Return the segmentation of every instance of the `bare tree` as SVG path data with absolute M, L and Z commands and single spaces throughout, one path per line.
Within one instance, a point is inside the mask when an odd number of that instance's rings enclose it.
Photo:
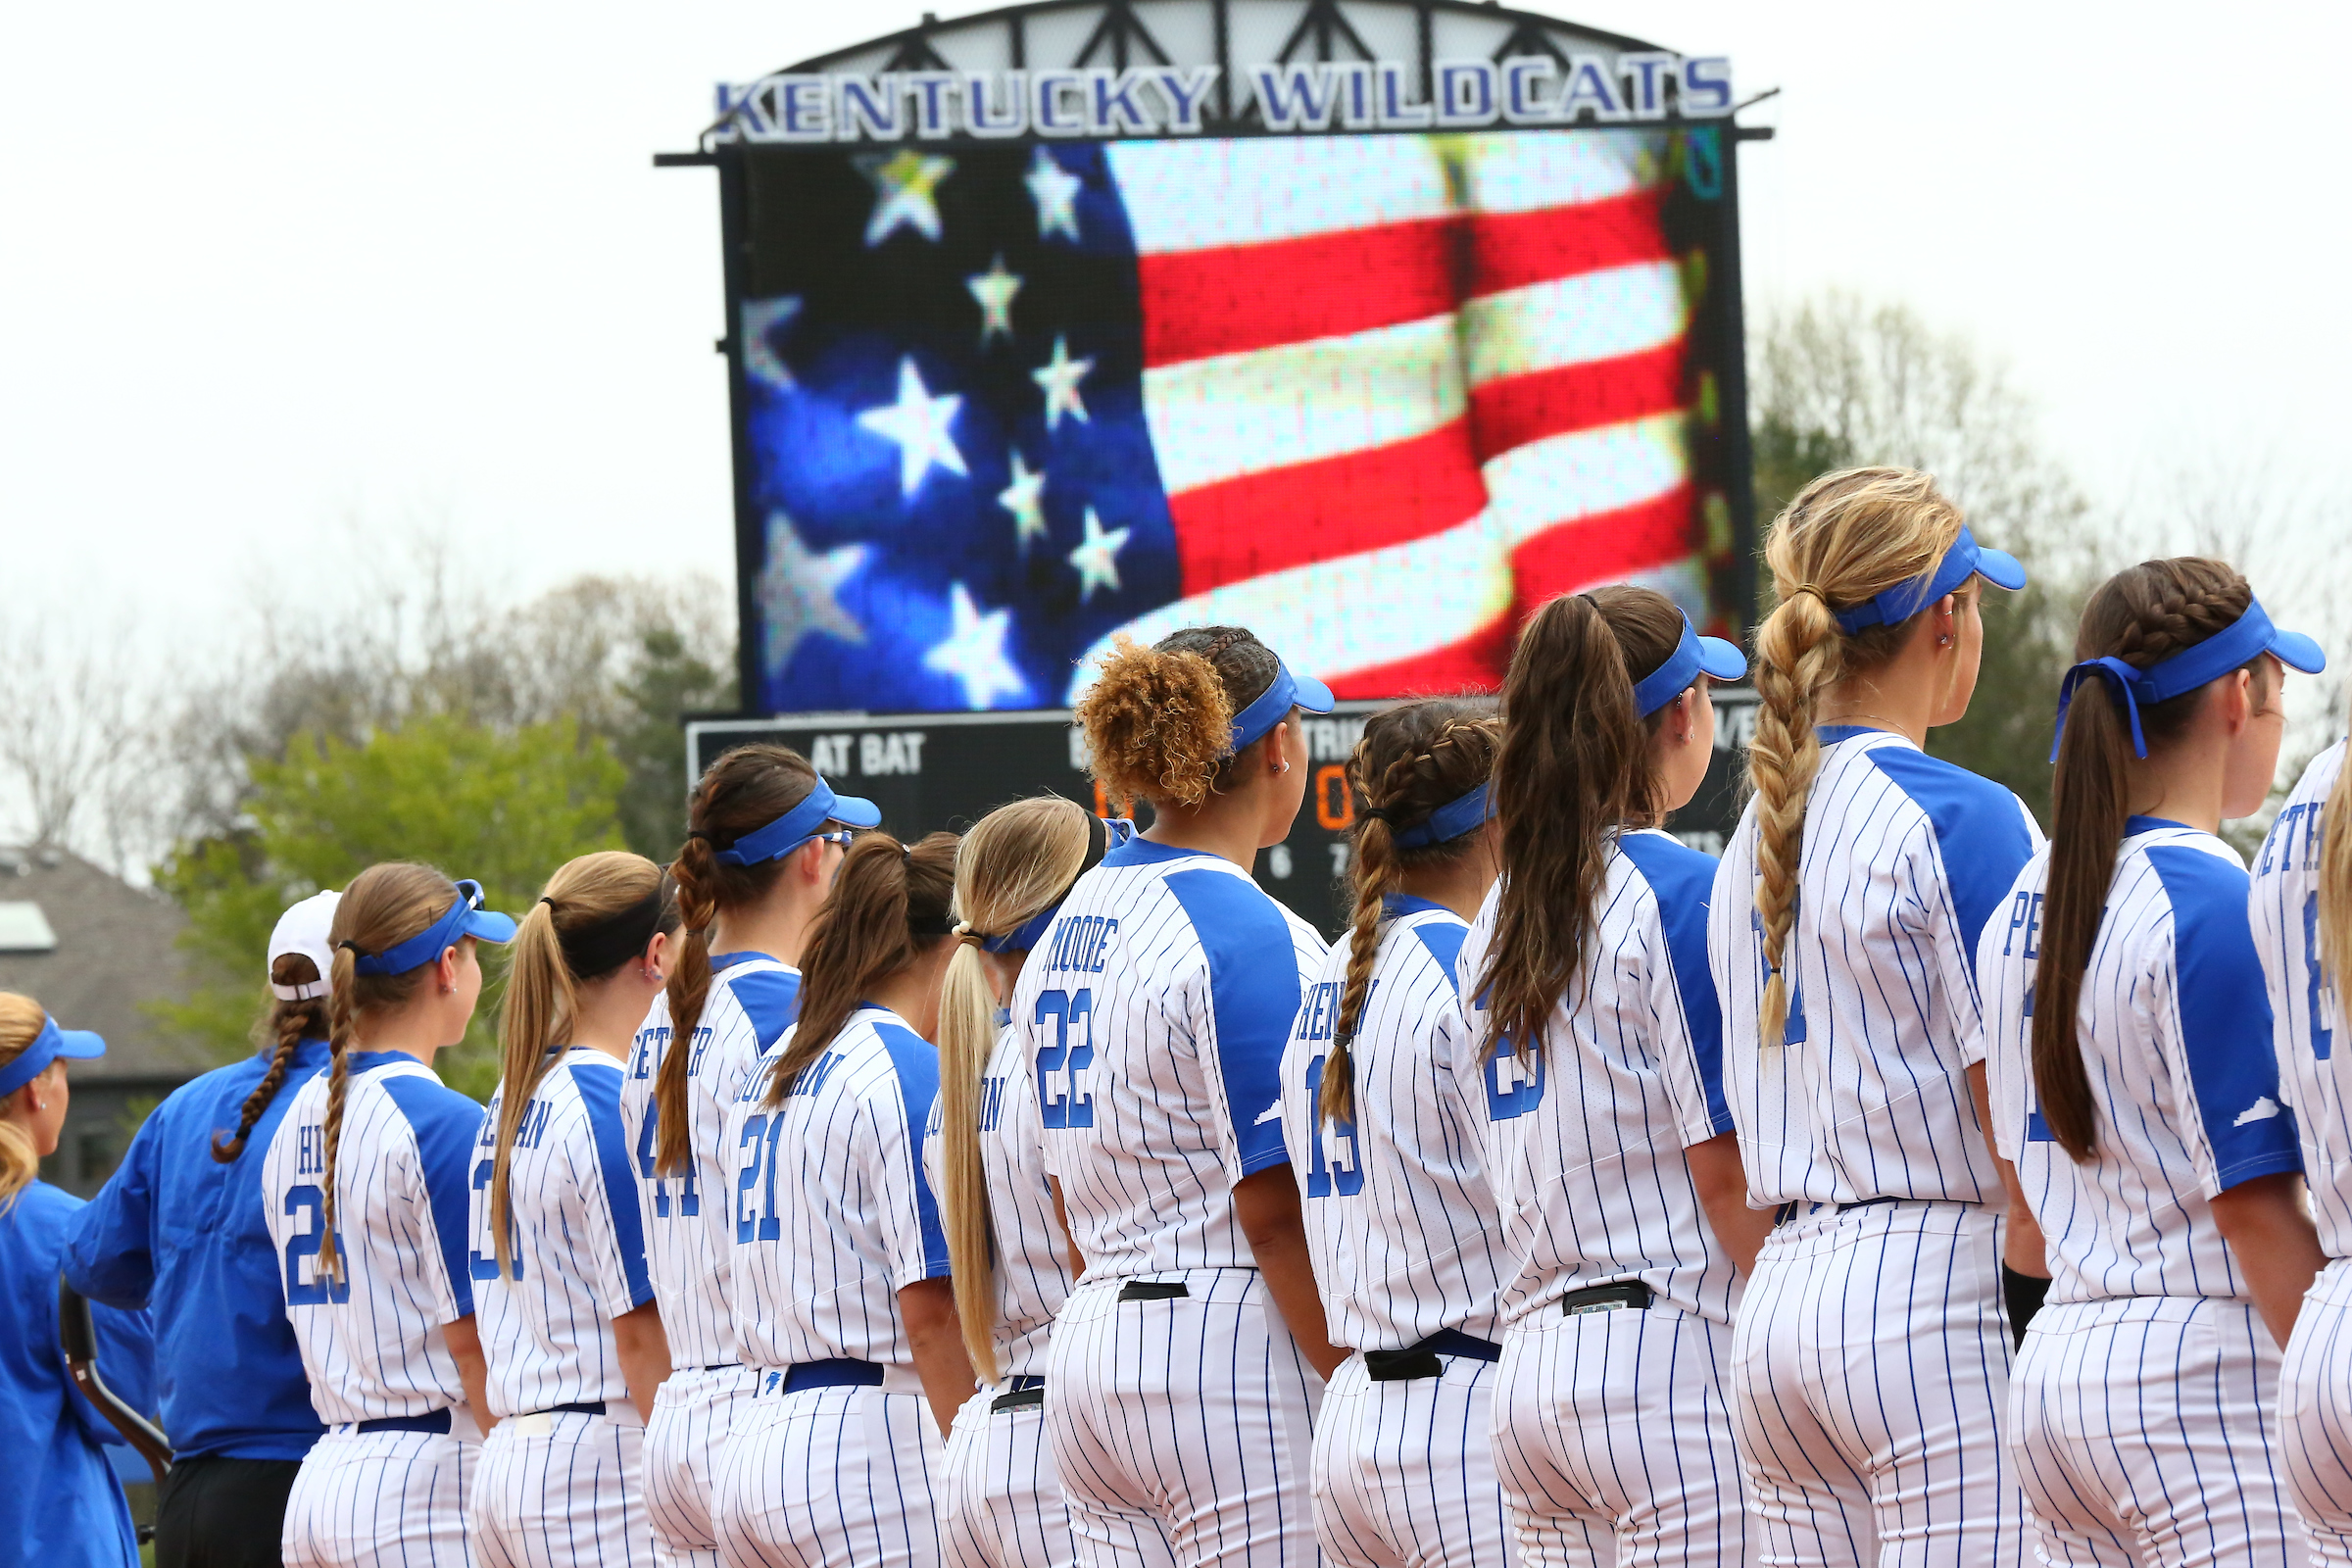
M 161 707 L 157 668 L 126 636 L 101 634 L 72 645 L 61 644 L 56 629 L 22 622 L 0 635 L 0 787 L 14 798 L 0 832 L 28 844 L 71 849 L 121 873 L 141 869 L 159 846 L 171 812 L 160 808 L 155 787 L 156 716 Z

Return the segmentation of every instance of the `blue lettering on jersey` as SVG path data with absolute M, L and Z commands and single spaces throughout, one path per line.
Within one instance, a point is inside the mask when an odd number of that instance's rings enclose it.
M 2335 1011 L 2334 990 L 2328 984 L 2322 959 L 2318 898 L 2316 892 L 2307 894 L 2303 911 L 2304 947 L 2307 982 L 2306 991 L 2309 1029 L 2315 1059 L 2326 1060 L 2331 1056 L 2332 1031 L 2329 1022 Z
M 1542 1103 L 1545 1075 L 1544 1058 L 1540 1054 L 1529 1060 L 1514 1050 L 1498 1049 L 1487 1061 L 1485 1072 L 1490 1120 L 1498 1122 L 1530 1113 Z
M 673 1032 L 667 1024 L 641 1030 L 636 1037 L 629 1072 L 630 1079 L 640 1081 L 650 1079 L 654 1074 Z
M 653 1194 L 655 1215 L 659 1220 L 671 1217 L 673 1204 L 669 1189 L 670 1178 L 657 1174 L 659 1106 L 649 1102 L 636 1150 L 640 1178 L 649 1185 Z M 680 1180 L 681 1190 L 675 1210 L 680 1217 L 699 1216 L 700 1200 L 696 1185 L 696 1167 L 691 1158 Z
M 1103 973 L 1108 942 L 1119 926 L 1116 918 L 1097 915 L 1066 916 L 1056 922 L 1050 944 L 1048 968 L 1082 973 Z
M 2020 930 L 2025 932 L 2024 957 L 2033 962 L 2039 959 L 2038 936 L 2045 894 L 2021 890 L 2014 894 L 2007 931 L 2002 952 L 2004 956 L 2011 956 Z
M 1328 1041 L 1334 1038 L 1344 1002 L 1345 981 L 1319 981 L 1314 984 L 1298 1009 L 1296 1038 L 1308 1041 Z M 1380 982 L 1377 978 L 1368 982 L 1358 1012 L 1358 1019 L 1371 1008 L 1373 996 Z
M 781 1114 L 770 1116 L 762 1114 L 748 1117 L 739 1138 L 739 1150 L 748 1151 L 748 1161 L 739 1172 L 737 1198 L 735 1201 L 736 1242 L 740 1245 L 780 1239 L 781 1225 L 775 1191 L 776 1144 L 785 1120 Z M 764 1171 L 764 1218 L 744 1207 L 744 1200 L 760 1185 Z
M 989 1076 L 982 1079 L 978 1119 L 978 1129 L 984 1133 L 999 1130 L 1006 1079 L 1002 1076 Z
M 2321 841 L 2325 802 L 2305 802 L 2292 805 L 2283 809 L 2264 841 L 2256 867 L 2257 874 L 2270 874 L 2275 870 L 2295 869 L 2310 870 L 2316 868 Z M 2302 839 L 2300 851 L 2294 846 L 2298 831 Z
M 1363 1190 L 1365 1178 L 1358 1156 L 1355 1123 L 1350 1119 L 1318 1115 L 1312 1141 L 1305 1195 L 1309 1199 L 1357 1196 Z M 1310 1060 L 1305 1076 L 1306 1102 L 1311 1106 L 1320 1106 L 1326 1056 L 1320 1053 Z
M 844 1058 L 838 1052 L 827 1051 L 820 1058 L 804 1069 L 796 1077 L 786 1093 L 786 1098 L 808 1097 L 817 1094 Z
M 488 1281 L 500 1278 L 499 1266 L 495 1254 L 486 1257 L 478 1251 L 468 1249 L 468 1272 L 474 1281 Z M 512 1277 L 518 1282 L 524 1277 L 524 1270 L 519 1244 L 518 1226 L 510 1206 L 509 1250 L 514 1272 Z M 472 1173 L 471 1188 L 477 1193 L 490 1186 L 495 1170 L 495 1162 L 491 1158 L 476 1162 Z M 486 1124 L 494 1128 L 495 1118 L 486 1118 Z
M 289 1306 L 347 1303 L 351 1296 L 347 1250 L 340 1251 L 344 1265 L 341 1281 L 331 1285 L 315 1268 L 321 1250 L 324 1226 L 324 1206 L 322 1190 L 316 1184 L 302 1184 L 289 1189 L 284 1200 L 283 1213 L 289 1217 L 308 1214 L 308 1229 L 289 1236 L 283 1250 L 285 1300 Z M 313 1267 L 305 1269 L 306 1259 Z
M 1081 1092 L 1081 1074 L 1093 1065 L 1096 1054 L 1092 1034 L 1092 989 L 1067 992 L 1056 989 L 1039 993 L 1032 1022 L 1043 1026 L 1050 1019 L 1055 1024 L 1053 1040 L 1040 1048 L 1035 1061 L 1042 1125 L 1051 1129 L 1093 1126 L 1094 1095 Z M 1080 1038 L 1072 1044 L 1072 1025 L 1080 1026 Z

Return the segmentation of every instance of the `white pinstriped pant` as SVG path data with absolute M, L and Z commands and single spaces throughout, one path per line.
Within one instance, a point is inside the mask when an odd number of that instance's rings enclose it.
M 1069 1568 L 1072 1558 L 1069 1518 L 1046 1436 L 1042 1403 L 998 1412 L 991 1409 L 995 1398 L 1008 1391 L 1004 1383 L 986 1385 L 958 1410 L 946 1444 L 940 1476 L 941 1531 L 946 1568 Z
M 564 1411 L 501 1419 L 484 1440 L 468 1505 L 474 1557 L 481 1568 L 652 1568 L 653 1544 L 641 1489 L 642 1427 L 634 1418 L 634 1408 L 624 1400 L 617 1405 L 618 1418 Z
M 1319 1561 L 1308 1486 L 1312 1423 L 1322 1385 L 1280 1320 L 1254 1269 L 1227 1267 L 1155 1276 L 1188 1285 L 1185 1298 L 1120 1301 L 1121 1278 L 1084 1282 L 1064 1301 L 1052 1337 L 1047 1377 L 1047 1432 L 1069 1509 L 1074 1560 L 1084 1568 L 1132 1568 L 1168 1557 L 1188 1568 L 1313 1568 Z
M 1443 1356 L 1441 1377 L 1372 1382 L 1359 1352 L 1341 1364 L 1325 1391 L 1314 1421 L 1311 1483 L 1317 1537 L 1328 1559 L 1351 1568 L 1488 1568 L 1512 1560 L 1488 1427 L 1495 1365 L 1472 1357 Z
M 742 1412 L 718 1464 L 712 1494 L 712 1515 L 722 1562 L 733 1568 L 813 1568 L 820 1564 L 861 1568 L 933 1568 L 941 1561 L 932 1475 L 941 1458 L 941 1439 L 929 1403 L 921 1394 L 861 1386 L 761 1394 Z
M 281 1556 L 289 1568 L 470 1568 L 466 1501 L 480 1453 L 471 1420 L 460 1418 L 465 1436 L 411 1432 L 362 1433 L 347 1427 L 331 1428 L 305 1456 L 289 1494 L 281 1535 Z
M 1999 1216 L 1982 1204 L 1907 1200 L 1798 1216 L 1769 1234 L 1736 1315 L 1731 1379 L 1735 1436 L 1747 1476 L 1757 1562 L 1779 1568 L 2009 1568 L 2026 1558 L 2022 1503 L 2004 1435 L 2011 1343 L 1999 1302 Z
M 1733 1333 L 1728 1325 L 1663 1305 L 1563 1315 L 1555 1301 L 1506 1328 L 1493 1410 L 1494 1459 L 1524 1568 L 1737 1568 L 1753 1561 L 1742 1478 L 1723 1380 Z
M 2330 1260 L 2306 1296 L 2282 1358 L 2278 1381 L 2281 1472 L 2307 1534 L 2309 1561 L 2318 1568 L 2352 1568 L 2352 1259 Z
M 719 1454 L 738 1419 L 758 1391 L 759 1376 L 746 1366 L 674 1370 L 661 1385 L 645 1433 L 642 1455 L 643 1485 L 658 1568 L 716 1568 L 720 1558 L 710 1513 L 710 1494 Z
M 2194 1298 L 2127 1298 L 2047 1305 L 2034 1316 L 2018 1358 L 2009 1400 L 2010 1436 L 2042 1562 L 2066 1568 L 2304 1568 L 2304 1538 L 2276 1469 L 2278 1349 L 2249 1302 Z

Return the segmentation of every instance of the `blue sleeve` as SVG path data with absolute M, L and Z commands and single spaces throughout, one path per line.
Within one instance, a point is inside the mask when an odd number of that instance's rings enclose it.
M 591 1128 L 612 1226 L 632 1306 L 641 1306 L 654 1298 L 646 1257 L 635 1163 L 631 1157 L 621 1121 L 618 1097 L 623 1075 L 617 1064 L 609 1069 L 598 1065 L 571 1068 Z
M 474 1143 L 482 1127 L 483 1109 L 465 1096 L 418 1075 L 405 1074 L 384 1079 L 382 1088 L 409 1122 L 416 1138 L 436 1236 L 458 1317 L 472 1314 L 469 1216 Z
M 1692 849 L 1644 834 L 1627 834 L 1619 846 L 1649 884 L 1656 902 L 1671 967 L 1711 1126 L 1717 1135 L 1735 1131 L 1723 1085 L 1721 1002 L 1713 983 L 1708 954 L 1708 922 L 1717 859 Z
M 1979 941 L 1987 922 L 2003 905 L 2017 877 L 2037 849 L 2023 807 L 2009 790 L 1951 764 L 1908 748 L 1883 745 L 1868 755 L 1929 817 L 1937 841 L 1966 971 L 1974 978 Z
M 763 969 L 729 980 L 729 989 L 753 1025 L 760 1054 L 765 1054 L 797 1017 L 801 979 L 798 974 Z
M 2248 917 L 2249 879 L 2241 866 L 2200 849 L 2172 845 L 2150 847 L 2145 853 L 2164 889 L 2174 916 L 2173 951 L 2181 1050 L 2213 1162 L 2217 1192 L 2258 1177 L 2303 1169 L 2294 1119 L 2279 1104 L 2274 1018 Z
M 1300 981 L 1290 928 L 1274 903 L 1249 879 L 1220 870 L 1176 870 L 1164 882 L 1185 910 L 1206 958 L 1217 1058 L 1243 1177 L 1288 1161 L 1278 1114 L 1266 1119 L 1260 1114 L 1280 1102 L 1280 1060 L 1300 1003 Z
M 160 1107 L 140 1127 L 122 1160 L 95 1198 L 74 1214 L 68 1231 L 62 1270 L 74 1289 L 94 1302 L 125 1310 L 144 1310 L 156 1281 L 152 1230 L 156 1152 L 167 1107 Z
M 939 1098 L 939 1073 L 936 1050 L 910 1032 L 885 1024 L 875 1028 L 892 1059 L 906 1135 L 906 1150 L 910 1168 L 915 1221 L 920 1240 L 923 1279 L 945 1278 L 950 1272 L 950 1259 L 935 1197 L 923 1167 L 922 1146 Z
M 1456 971 L 1460 950 L 1467 935 L 1467 926 L 1454 920 L 1423 920 L 1413 928 L 1413 932 L 1442 970 L 1458 999 L 1459 983 Z

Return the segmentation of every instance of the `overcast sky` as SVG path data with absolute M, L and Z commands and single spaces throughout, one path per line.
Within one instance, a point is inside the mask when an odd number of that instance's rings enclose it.
M 299 594 L 356 568 L 351 529 L 447 524 L 490 592 L 517 597 L 582 570 L 733 569 L 714 175 L 652 169 L 651 153 L 692 147 L 717 79 L 739 80 L 916 20 L 921 3 L 412 4 L 395 7 L 232 4 L 18 5 L 0 25 L 0 614 L 137 626 L 202 655 L 262 590 Z M 2010 360 L 2076 472 L 2110 502 L 2146 492 L 2182 463 L 2272 464 L 2295 487 L 2341 493 L 2347 415 L 2344 167 L 2333 67 L 2352 32 L 2344 8 L 2313 5 L 1869 4 L 1563 0 L 1557 14 L 1690 52 L 1730 54 L 1740 93 L 1784 89 L 1750 119 L 1780 128 L 1742 162 L 1750 309 L 1837 284 L 1906 302 Z

